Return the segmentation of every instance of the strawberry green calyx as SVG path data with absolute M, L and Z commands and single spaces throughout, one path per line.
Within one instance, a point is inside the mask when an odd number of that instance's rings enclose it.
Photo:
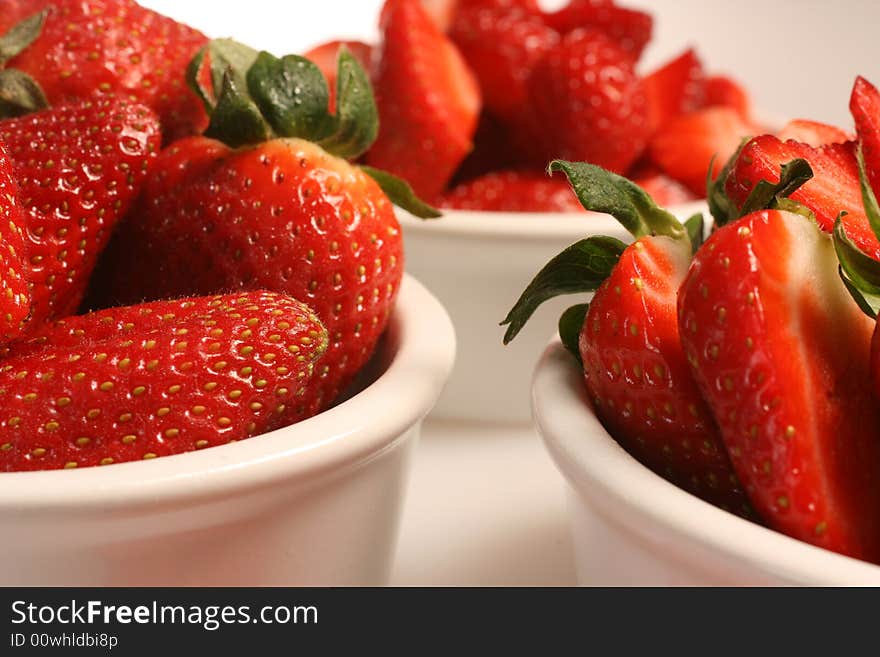
M 334 115 L 329 110 L 330 94 L 325 77 L 314 63 L 298 54 L 279 58 L 265 51 L 260 52 L 229 39 L 218 39 L 209 43 L 195 56 L 187 70 L 188 83 L 201 99 L 210 117 L 210 124 L 204 135 L 219 140 L 232 147 L 254 145 L 276 138 L 298 138 L 316 143 L 333 156 L 353 160 L 364 154 L 377 138 L 379 127 L 378 111 L 369 79 L 362 67 L 345 47 L 339 52 L 336 96 L 338 105 Z M 395 204 L 416 216 L 430 218 L 441 216 L 439 212 L 417 198 L 407 183 L 385 172 L 364 168 Z M 209 66 L 206 77 L 205 64 Z
M 44 93 L 36 82 L 29 76 L 19 70 L 3 68 L 7 62 L 25 50 L 40 35 L 48 12 L 44 11 L 33 15 L 17 24 L 0 38 L 0 90 L 0 118 L 10 118 L 45 109 L 49 105 Z
M 837 219 L 832 236 L 839 263 L 839 273 L 850 294 L 865 314 L 876 319 L 880 310 L 880 263 L 865 253 L 848 237 L 840 215 Z M 856 153 L 864 208 L 874 234 L 880 236 L 880 206 L 869 182 L 863 153 L 860 146 Z
M 805 159 L 799 158 L 793 160 L 781 166 L 779 183 L 772 183 L 763 179 L 755 185 L 742 207 L 738 207 L 725 191 L 725 184 L 748 140 L 746 140 L 728 161 L 716 179 L 712 179 L 710 166 L 707 182 L 707 201 L 714 220 L 714 226 L 718 228 L 758 210 L 777 209 L 793 211 L 803 214 L 807 214 L 802 206 L 795 207 L 789 197 L 813 178 L 812 168 Z
M 589 163 L 577 163 L 558 160 L 551 162 L 548 169 L 551 175 L 556 172 L 564 172 L 582 206 L 589 211 L 607 213 L 614 217 L 636 239 L 651 235 L 663 235 L 677 239 L 688 240 L 688 235 L 682 224 L 675 216 L 656 205 L 651 197 L 634 182 Z
M 589 307 L 588 303 L 573 306 L 567 309 L 561 316 L 558 325 L 558 331 L 562 342 L 565 347 L 575 358 L 582 366 L 582 358 L 580 353 L 579 344 L 580 334 L 586 318 Z
M 613 216 L 637 239 L 648 236 L 664 236 L 691 244 L 690 232 L 702 236 L 702 217 L 693 217 L 685 227 L 675 216 L 659 207 L 648 194 L 632 181 L 592 164 L 555 160 L 549 166 L 549 173 L 560 171 L 566 175 L 579 201 L 587 210 L 607 213 Z M 610 274 L 627 246 L 621 241 L 612 237 L 598 236 L 578 241 L 551 260 L 534 278 L 501 324 L 507 327 L 503 343 L 508 344 L 515 338 L 541 304 L 556 296 L 596 291 Z M 560 321 L 560 333 L 567 348 L 577 355 L 576 317 L 587 310 L 578 306 L 565 313 Z

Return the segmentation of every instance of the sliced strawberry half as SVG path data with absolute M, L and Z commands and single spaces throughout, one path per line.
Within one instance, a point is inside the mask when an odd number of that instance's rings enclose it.
M 729 107 L 737 111 L 743 119 L 749 119 L 751 110 L 751 101 L 745 89 L 738 83 L 728 76 L 711 76 L 706 79 L 704 84 L 705 96 L 705 106 L 710 107 Z
M 880 408 L 871 389 L 868 358 L 874 323 L 858 309 L 838 275 L 838 263 L 831 240 L 801 215 L 778 211 L 759 211 L 718 229 L 697 254 L 678 298 L 681 339 L 695 378 L 714 415 L 737 474 L 755 508 L 771 527 L 797 538 L 847 555 L 872 560 L 880 559 L 880 440 Z
M 794 119 L 785 125 L 777 135 L 780 140 L 785 141 L 791 140 L 805 144 L 815 148 L 834 143 L 842 144 L 853 140 L 854 136 L 835 126 L 828 124 L 805 119 Z
M 868 179 L 872 188 L 880 191 L 880 93 L 875 86 L 859 75 L 856 80 L 852 93 L 850 103 L 850 108 L 855 121 L 857 131 L 867 168 Z
M 648 101 L 649 119 L 652 133 L 673 118 L 697 110 L 705 104 L 705 71 L 694 49 L 689 49 L 644 78 L 645 89 Z
M 702 199 L 706 194 L 706 180 L 711 164 L 713 178 L 719 174 L 725 163 L 737 150 L 743 140 L 756 132 L 756 128 L 745 121 L 735 110 L 725 107 L 714 107 L 673 118 L 656 133 L 649 143 L 649 158 L 668 175 L 684 184 Z M 776 171 L 780 168 L 777 162 Z
M 830 234 L 838 216 L 844 211 L 843 224 L 851 239 L 865 252 L 880 259 L 880 243 L 874 235 L 864 210 L 859 182 L 858 167 L 851 143 L 829 145 L 818 148 L 792 141 L 784 142 L 772 135 L 762 135 L 751 140 L 743 148 L 733 163 L 724 184 L 725 192 L 738 208 L 742 208 L 755 186 L 763 180 L 773 183 L 779 182 L 780 165 L 797 158 L 805 159 L 812 168 L 813 178 L 791 195 L 791 199 L 802 204 L 812 211 L 819 226 Z
M 377 102 L 382 126 L 379 137 L 366 157 L 369 163 L 406 179 L 420 196 L 434 198 L 440 193 L 471 149 L 481 105 L 479 86 L 456 47 L 435 25 L 418 0 L 387 0 L 382 15 L 383 41 L 379 52 L 376 79 Z

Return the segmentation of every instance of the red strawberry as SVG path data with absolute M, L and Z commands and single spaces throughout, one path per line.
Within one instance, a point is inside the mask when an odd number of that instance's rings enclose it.
M 742 118 L 748 120 L 750 116 L 751 102 L 748 95 L 742 86 L 727 76 L 713 76 L 706 79 L 705 84 L 705 106 L 710 107 L 718 106 L 729 107 L 737 111 Z
M 501 122 L 483 112 L 475 135 L 473 149 L 458 169 L 450 184 L 453 186 L 495 172 L 521 168 L 529 164 L 525 154 L 519 149 L 520 137 L 515 128 Z M 533 169 L 541 170 L 547 162 L 534 163 Z
M 758 513 L 774 528 L 802 540 L 855 557 L 880 560 L 880 441 L 880 411 L 870 386 L 867 356 L 874 324 L 858 310 L 838 276 L 837 260 L 830 240 L 803 216 L 777 211 L 761 211 L 719 229 L 699 251 L 678 297 L 681 339 L 700 389 L 711 407 L 737 473 Z
M 863 207 L 858 175 L 858 169 L 851 145 L 834 144 L 816 149 L 793 141 L 783 142 L 774 136 L 762 135 L 747 143 L 733 164 L 729 175 L 723 183 L 727 195 L 738 207 L 742 207 L 755 185 L 763 179 L 775 184 L 779 179 L 780 165 L 796 158 L 805 159 L 811 166 L 814 177 L 790 197 L 813 211 L 820 228 L 830 233 L 840 212 L 846 212 L 843 223 L 849 236 L 862 250 L 876 258 L 880 258 L 880 242 L 873 234 Z
M 536 122 L 538 146 L 547 160 L 556 157 L 593 163 L 616 172 L 624 172 L 639 157 L 645 146 L 649 131 L 647 102 L 643 84 L 636 74 L 628 57 L 615 43 L 601 33 L 579 30 L 571 33 L 536 66 L 529 80 L 529 94 Z
M 705 75 L 702 64 L 693 49 L 688 49 L 682 54 L 644 78 L 645 90 L 648 98 L 649 118 L 652 133 L 673 118 L 701 108 L 705 102 Z
M 666 207 L 677 205 L 697 200 L 696 196 L 688 189 L 680 183 L 661 173 L 645 173 L 633 176 L 633 181 L 640 187 L 653 199 L 656 204 Z
M 514 338 L 540 303 L 557 294 L 596 291 L 586 313 L 583 306 L 570 309 L 559 325 L 564 344 L 581 359 L 588 391 L 600 420 L 621 445 L 647 466 L 682 487 L 706 499 L 740 513 L 747 513 L 745 498 L 734 474 L 713 420 L 691 376 L 679 338 L 676 296 L 691 261 L 692 243 L 679 221 L 652 203 L 651 199 L 631 182 L 587 164 L 553 162 L 551 169 L 565 171 L 585 208 L 614 214 L 637 240 L 629 247 L 611 238 L 594 237 L 575 244 L 554 259 L 539 273 L 504 322 L 510 324 L 504 342 Z
M 242 440 L 303 419 L 310 413 L 302 401 L 306 398 L 315 364 L 327 347 L 327 333 L 309 308 L 288 296 L 257 292 L 121 308 L 69 319 L 49 327 L 29 341 L 14 347 L 0 368 L 0 385 L 4 398 L 3 418 L 0 422 L 0 471 L 41 470 L 103 465 L 181 453 Z
M 657 132 L 651 140 L 649 150 L 651 160 L 669 176 L 683 183 L 701 198 L 705 196 L 706 180 L 710 165 L 714 157 L 713 177 L 717 176 L 724 164 L 735 152 L 744 139 L 755 133 L 755 128 L 743 120 L 737 112 L 730 108 L 716 107 L 701 110 L 672 119 Z
M 5 143 L 17 177 L 26 226 L 27 277 L 31 283 L 34 321 L 63 317 L 76 311 L 97 258 L 109 239 L 114 226 L 127 212 L 137 194 L 160 145 L 159 123 L 152 111 L 141 105 L 109 97 L 60 106 L 20 118 L 0 121 L 0 142 Z
M 536 64 L 559 40 L 558 34 L 551 28 L 545 25 L 539 16 L 506 10 L 494 10 L 483 7 L 475 7 L 457 12 L 450 34 L 478 80 L 486 109 L 502 120 L 511 121 L 523 112 L 528 102 L 527 80 Z
M 440 207 L 455 209 L 496 212 L 581 212 L 582 208 L 566 183 L 551 179 L 543 174 L 511 171 L 488 174 L 457 186 L 442 196 L 436 204 Z
M 420 0 L 426 12 L 441 31 L 446 32 L 451 26 L 457 3 L 457 0 Z
M 436 27 L 417 0 L 387 0 L 383 12 L 382 24 L 383 40 L 378 59 L 376 78 L 377 100 L 383 128 L 367 157 L 369 163 L 405 178 L 420 195 L 431 198 L 440 193 L 471 149 L 480 109 L 480 96 L 477 84 L 457 49 Z
M 815 148 L 834 143 L 844 143 L 853 139 L 853 137 L 838 127 L 814 121 L 803 119 L 795 119 L 786 124 L 777 136 L 782 142 L 791 140 L 805 144 Z
M 19 189 L 14 177 L 13 166 L 2 145 L 0 145 L 0 341 L 6 341 L 18 337 L 23 331 L 31 310 L 31 296 L 28 287 L 24 233 L 26 226 L 26 218 L 19 201 Z
M 48 14 L 39 36 L 17 56 L 7 62 L 7 67 L 20 70 L 36 79 L 52 104 L 72 99 L 81 99 L 111 93 L 127 96 L 149 106 L 159 113 L 167 140 L 201 131 L 207 123 L 205 113 L 196 95 L 188 89 L 184 79 L 184 72 L 188 62 L 199 49 L 207 43 L 207 38 L 199 32 L 139 5 L 133 0 L 45 0 L 25 5 L 29 13 L 48 7 Z
M 855 123 L 866 164 L 868 180 L 874 190 L 880 191 L 880 93 L 877 88 L 865 79 L 859 76 L 856 80 L 851 96 L 850 107 Z
M 331 41 L 314 47 L 303 55 L 316 64 L 326 78 L 330 95 L 329 106 L 330 113 L 335 113 L 336 109 L 337 65 L 340 48 L 345 47 L 363 67 L 369 70 L 371 66 L 373 49 L 371 45 L 358 41 Z
M 546 17 L 547 24 L 564 35 L 581 28 L 588 28 L 602 32 L 615 41 L 634 60 L 638 60 L 652 36 L 653 20 L 649 14 L 616 6 L 611 0 L 571 0 L 568 5 Z
M 345 77 L 337 116 L 328 115 L 324 96 L 286 95 L 289 88 L 319 89 L 325 80 L 317 67 L 304 65 L 302 59 L 251 53 L 256 59 L 246 72 L 233 69 L 227 76 L 212 121 L 212 133 L 226 142 L 200 137 L 178 141 L 161 154 L 128 221 L 118 231 L 94 280 L 92 303 L 98 306 L 180 296 L 194 296 L 228 290 L 268 289 L 290 295 L 311 305 L 328 330 L 331 344 L 310 402 L 316 409 L 330 403 L 368 360 L 388 320 L 404 269 L 400 229 L 390 201 L 375 180 L 395 191 L 404 184 L 382 172 L 357 168 L 341 156 L 355 159 L 368 148 L 376 132 L 376 111 L 365 72 L 349 54 L 341 55 L 339 75 Z M 226 123 L 227 113 L 249 104 L 254 109 Z M 250 92 L 239 89 L 230 80 L 247 75 Z M 318 139 L 327 150 L 303 138 Z

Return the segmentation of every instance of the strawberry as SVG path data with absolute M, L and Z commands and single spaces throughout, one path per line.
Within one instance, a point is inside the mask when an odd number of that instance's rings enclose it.
M 310 49 L 304 56 L 318 66 L 326 78 L 330 95 L 329 104 L 329 110 L 331 114 L 336 112 L 336 79 L 338 56 L 341 48 L 345 47 L 363 67 L 369 70 L 371 67 L 373 47 L 368 44 L 358 41 L 330 41 Z
M 539 145 L 547 160 L 556 157 L 588 161 L 616 172 L 624 172 L 639 157 L 645 146 L 649 131 L 647 103 L 644 86 L 636 74 L 629 58 L 612 40 L 598 32 L 576 30 L 567 36 L 537 64 L 529 80 L 529 95 L 536 122 L 541 131 Z
M 568 185 L 540 174 L 514 171 L 505 171 L 488 174 L 457 186 L 442 196 L 437 202 L 438 207 L 466 210 L 497 212 L 580 212 L 583 208 L 572 194 Z
M 418 194 L 430 198 L 440 193 L 471 149 L 481 105 L 478 85 L 454 44 L 434 24 L 417 0 L 387 0 L 382 13 L 382 43 L 378 57 L 376 77 L 377 101 L 383 129 L 367 156 L 368 164 L 385 169 L 408 180 Z
M 526 156 L 519 148 L 521 135 L 511 125 L 503 123 L 484 112 L 480 118 L 479 124 L 473 142 L 473 150 L 459 167 L 449 186 L 452 187 L 484 175 L 506 170 L 523 168 L 530 164 Z M 533 165 L 534 170 L 540 171 L 547 162 Z
M 23 332 L 31 310 L 31 296 L 28 287 L 28 276 L 25 261 L 26 257 L 24 235 L 26 227 L 25 215 L 19 202 L 19 189 L 14 177 L 13 166 L 2 145 L 0 145 L 0 341 L 6 341 L 18 337 Z
M 649 14 L 616 6 L 611 0 L 571 0 L 567 5 L 555 12 L 547 15 L 546 20 L 550 26 L 561 34 L 565 35 L 577 29 L 588 28 L 602 32 L 615 41 L 634 61 L 638 60 L 652 36 L 653 20 Z
M 26 275 L 31 285 L 34 322 L 63 317 L 76 311 L 98 256 L 108 241 L 115 224 L 125 215 L 136 196 L 160 145 L 159 123 L 153 112 L 144 106 L 109 96 L 60 106 L 22 117 L 0 121 L 0 142 L 4 143 L 15 169 L 24 216 L 27 259 Z
M 706 79 L 704 84 L 705 94 L 705 107 L 729 107 L 735 110 L 745 120 L 749 120 L 751 103 L 748 95 L 741 85 L 727 76 L 711 76 Z
M 174 143 L 161 154 L 128 221 L 121 226 L 96 276 L 91 298 L 92 306 L 134 303 L 139 300 L 210 294 L 226 290 L 268 289 L 290 295 L 310 305 L 328 329 L 330 344 L 311 403 L 316 409 L 330 403 L 370 357 L 392 310 L 403 272 L 403 253 L 400 229 L 391 204 L 380 183 L 393 195 L 405 185 L 384 172 L 356 167 L 343 158 L 358 158 L 369 146 L 376 134 L 376 109 L 366 74 L 348 52 L 340 54 L 338 114 L 327 114 L 327 85 L 321 72 L 304 57 L 290 56 L 280 59 L 223 40 L 212 62 L 227 56 L 234 61 L 252 61 L 246 70 L 226 69 L 211 120 L 210 137 L 194 137 Z M 409 205 L 410 210 L 430 215 L 430 208 Z
M 0 426 L 0 471 L 42 470 L 106 465 L 192 451 L 245 439 L 302 420 L 310 414 L 304 403 L 315 365 L 327 347 L 327 333 L 309 308 L 290 297 L 264 292 L 160 302 L 70 318 L 46 327 L 32 339 L 14 346 L 0 368 L 0 385 L 5 403 Z
M 673 118 L 697 110 L 705 104 L 705 73 L 701 62 L 693 49 L 689 49 L 644 78 L 644 84 L 648 101 L 650 129 L 652 133 Z
M 99 97 L 109 93 L 123 95 L 149 106 L 159 114 L 167 140 L 198 132 L 206 126 L 206 115 L 196 96 L 185 86 L 184 71 L 190 59 L 208 40 L 199 32 L 139 5 L 133 0 L 43 0 L 22 4 L 30 12 L 46 11 L 42 22 L 31 25 L 24 35 L 17 35 L 13 57 L 6 62 L 7 67 L 24 73 L 36 80 L 51 103 L 56 104 L 67 100 Z
M 514 121 L 528 103 L 527 81 L 537 62 L 559 42 L 559 35 L 551 28 L 545 25 L 539 16 L 507 10 L 491 9 L 479 6 L 456 12 L 450 35 L 478 79 L 485 108 L 497 117 L 506 121 Z
M 666 207 L 677 205 L 697 200 L 696 196 L 688 189 L 680 183 L 661 173 L 653 172 L 647 172 L 633 176 L 633 181 L 647 193 L 658 205 Z
M 446 32 L 450 27 L 452 23 L 458 0 L 421 0 L 421 3 L 427 13 L 435 24 L 441 31 Z
M 862 315 L 838 276 L 838 266 L 831 240 L 802 215 L 775 210 L 754 212 L 717 230 L 696 256 L 679 294 L 680 337 L 694 376 L 719 425 L 734 468 L 756 510 L 771 527 L 802 540 L 857 558 L 880 560 L 880 441 L 880 411 L 869 382 L 869 351 L 874 322 Z
M 684 184 L 699 197 L 705 197 L 707 173 L 713 160 L 712 175 L 717 176 L 724 164 L 735 152 L 743 139 L 755 133 L 755 127 L 744 121 L 734 109 L 722 107 L 704 109 L 674 118 L 661 127 L 651 140 L 649 147 L 649 158 L 668 175 Z
M 850 144 L 833 144 L 817 148 L 793 141 L 783 142 L 771 135 L 762 135 L 749 141 L 730 165 L 730 171 L 720 182 L 727 196 L 738 209 L 742 208 L 755 186 L 763 179 L 773 183 L 778 181 L 780 164 L 798 158 L 806 160 L 812 168 L 813 178 L 790 196 L 793 200 L 807 207 L 814 215 L 819 227 L 830 233 L 840 212 L 847 212 L 842 220 L 847 232 L 858 247 L 873 257 L 880 258 L 880 243 L 874 235 L 864 210 L 859 184 L 857 163 Z
M 598 417 L 621 445 L 651 469 L 694 494 L 739 513 L 748 514 L 746 500 L 733 471 L 713 419 L 692 378 L 679 337 L 676 300 L 678 289 L 687 274 L 693 248 L 703 238 L 701 217 L 688 222 L 687 231 L 675 217 L 656 206 L 644 192 L 629 181 L 593 166 L 555 161 L 550 170 L 565 172 L 585 209 L 612 213 L 637 240 L 630 246 L 608 237 L 593 237 L 574 244 L 554 259 L 537 275 L 503 323 L 508 324 L 505 342 L 511 341 L 542 302 L 557 295 L 596 291 L 589 306 L 576 306 L 564 314 L 559 328 L 564 343 L 581 362 L 587 389 Z
M 853 136 L 847 133 L 838 127 L 819 122 L 803 119 L 796 119 L 788 122 L 776 136 L 782 141 L 794 141 L 809 145 L 815 149 L 825 145 L 836 143 L 842 144 L 853 140 Z
M 850 107 L 855 123 L 867 167 L 868 180 L 873 189 L 880 190 L 880 93 L 877 88 L 860 75 L 856 80 L 851 96 Z

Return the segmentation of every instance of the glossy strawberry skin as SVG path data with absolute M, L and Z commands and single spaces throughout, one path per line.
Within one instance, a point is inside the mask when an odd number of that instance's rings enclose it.
M 731 108 L 716 107 L 704 109 L 674 118 L 666 123 L 652 138 L 648 150 L 651 161 L 671 177 L 683 183 L 701 199 L 706 196 L 706 180 L 711 164 L 713 177 L 717 176 L 728 159 L 733 156 L 743 140 L 756 132 L 756 128 L 743 120 L 737 112 Z
M 107 243 L 116 224 L 128 211 L 160 147 L 160 127 L 155 114 L 145 106 L 110 97 L 63 105 L 19 118 L 0 121 L 0 137 L 15 168 L 26 225 L 27 276 L 31 286 L 34 322 L 64 317 L 76 311 L 99 253 Z
M 248 438 L 292 423 L 309 416 L 303 401 L 316 362 L 326 346 L 326 334 L 314 314 L 304 305 L 288 297 L 264 292 L 188 300 L 161 302 L 71 318 L 48 327 L 32 339 L 13 348 L 0 367 L 0 387 L 5 403 L 0 427 L 0 472 L 86 467 L 146 459 L 193 451 Z
M 858 135 L 863 152 L 869 181 L 876 194 L 880 191 L 880 93 L 877 88 L 860 75 L 856 80 L 851 96 L 850 103 L 851 112 L 854 118 Z
M 479 82 L 484 107 L 496 117 L 508 122 L 514 121 L 524 111 L 528 101 L 527 81 L 537 62 L 559 42 L 559 36 L 556 31 L 544 24 L 539 16 L 509 10 L 491 9 L 484 6 L 478 6 L 457 11 L 450 34 Z
M 721 428 L 722 435 L 738 476 L 760 516 L 776 529 L 799 539 L 849 555 L 874 560 L 880 558 L 880 482 L 876 475 L 880 462 L 880 444 L 876 439 L 880 415 L 869 381 L 868 356 L 873 324 L 852 301 L 837 274 L 837 261 L 830 240 L 802 216 L 763 210 L 717 230 L 698 253 L 679 295 L 679 318 L 682 343 L 694 375 Z
M 21 70 L 33 77 L 41 86 L 52 104 L 75 99 L 92 98 L 110 93 L 128 97 L 152 108 L 160 116 L 167 141 L 200 132 L 207 126 L 207 117 L 197 97 L 187 87 L 184 76 L 187 65 L 198 50 L 207 43 L 207 38 L 198 31 L 138 5 L 134 0 L 51 0 L 26 7 L 29 14 L 48 7 L 50 11 L 39 38 L 22 53 L 8 62 L 8 67 Z
M 456 186 L 437 200 L 437 205 L 443 208 L 465 210 L 499 212 L 582 212 L 583 208 L 572 193 L 569 185 L 561 180 L 548 178 L 545 174 L 511 171 L 505 171 L 488 174 Z
M 321 366 L 314 405 L 321 408 L 332 402 L 367 361 L 385 327 L 400 285 L 404 265 L 401 233 L 390 202 L 371 178 L 345 161 L 329 155 L 314 144 L 299 140 L 276 140 L 233 151 L 217 141 L 195 137 L 174 144 L 162 153 L 133 213 L 121 227 L 95 277 L 92 304 L 99 306 L 133 303 L 139 300 L 210 294 L 225 290 L 267 289 L 288 294 L 308 304 L 321 319 L 330 334 L 330 346 Z
M 644 87 L 625 54 L 612 40 L 600 33 L 580 30 L 571 33 L 538 63 L 529 80 L 529 96 L 535 119 L 536 139 L 547 161 L 556 158 L 589 162 L 618 173 L 625 171 L 642 154 L 649 135 L 648 110 Z
M 649 119 L 652 133 L 673 118 L 697 110 L 705 104 L 705 73 L 701 62 L 693 49 L 689 49 L 644 78 L 644 85 L 648 99 Z
M 5 148 L 0 143 L 0 341 L 6 341 L 19 337 L 24 331 L 31 312 L 31 294 L 29 290 L 24 237 L 26 226 L 25 214 L 20 206 L 18 185 L 15 180 L 12 162 L 7 156 Z
M 709 501 L 738 513 L 746 513 L 746 500 L 733 472 L 713 419 L 692 377 L 680 343 L 676 302 L 677 289 L 687 273 L 690 256 L 688 245 L 663 236 L 640 239 L 626 249 L 609 277 L 597 291 L 590 305 L 580 337 L 580 351 L 584 368 L 586 385 L 598 415 L 611 434 L 641 462 L 679 486 Z
M 839 214 L 846 211 L 842 220 L 848 235 L 862 250 L 876 258 L 880 258 L 880 243 L 874 235 L 864 211 L 858 177 L 858 169 L 852 143 L 827 145 L 817 149 L 794 141 L 783 142 L 774 136 L 761 135 L 745 145 L 725 183 L 725 191 L 738 207 L 742 206 L 755 184 L 762 180 L 778 183 L 780 166 L 798 157 L 808 161 L 815 177 L 791 195 L 791 199 L 804 205 L 814 213 L 818 224 L 824 231 L 830 233 Z
M 602 32 L 615 41 L 634 61 L 638 60 L 652 36 L 653 20 L 651 16 L 643 12 L 616 6 L 613 2 L 606 0 L 572 0 L 566 6 L 546 17 L 547 24 L 563 35 L 578 29 L 590 29 Z
M 383 36 L 375 73 L 376 98 L 380 117 L 380 132 L 377 140 L 367 154 L 367 163 L 406 179 L 420 196 L 431 199 L 441 193 L 459 165 L 470 152 L 481 106 L 478 84 L 455 46 L 433 23 L 417 0 L 387 0 L 382 13 L 381 29 Z

